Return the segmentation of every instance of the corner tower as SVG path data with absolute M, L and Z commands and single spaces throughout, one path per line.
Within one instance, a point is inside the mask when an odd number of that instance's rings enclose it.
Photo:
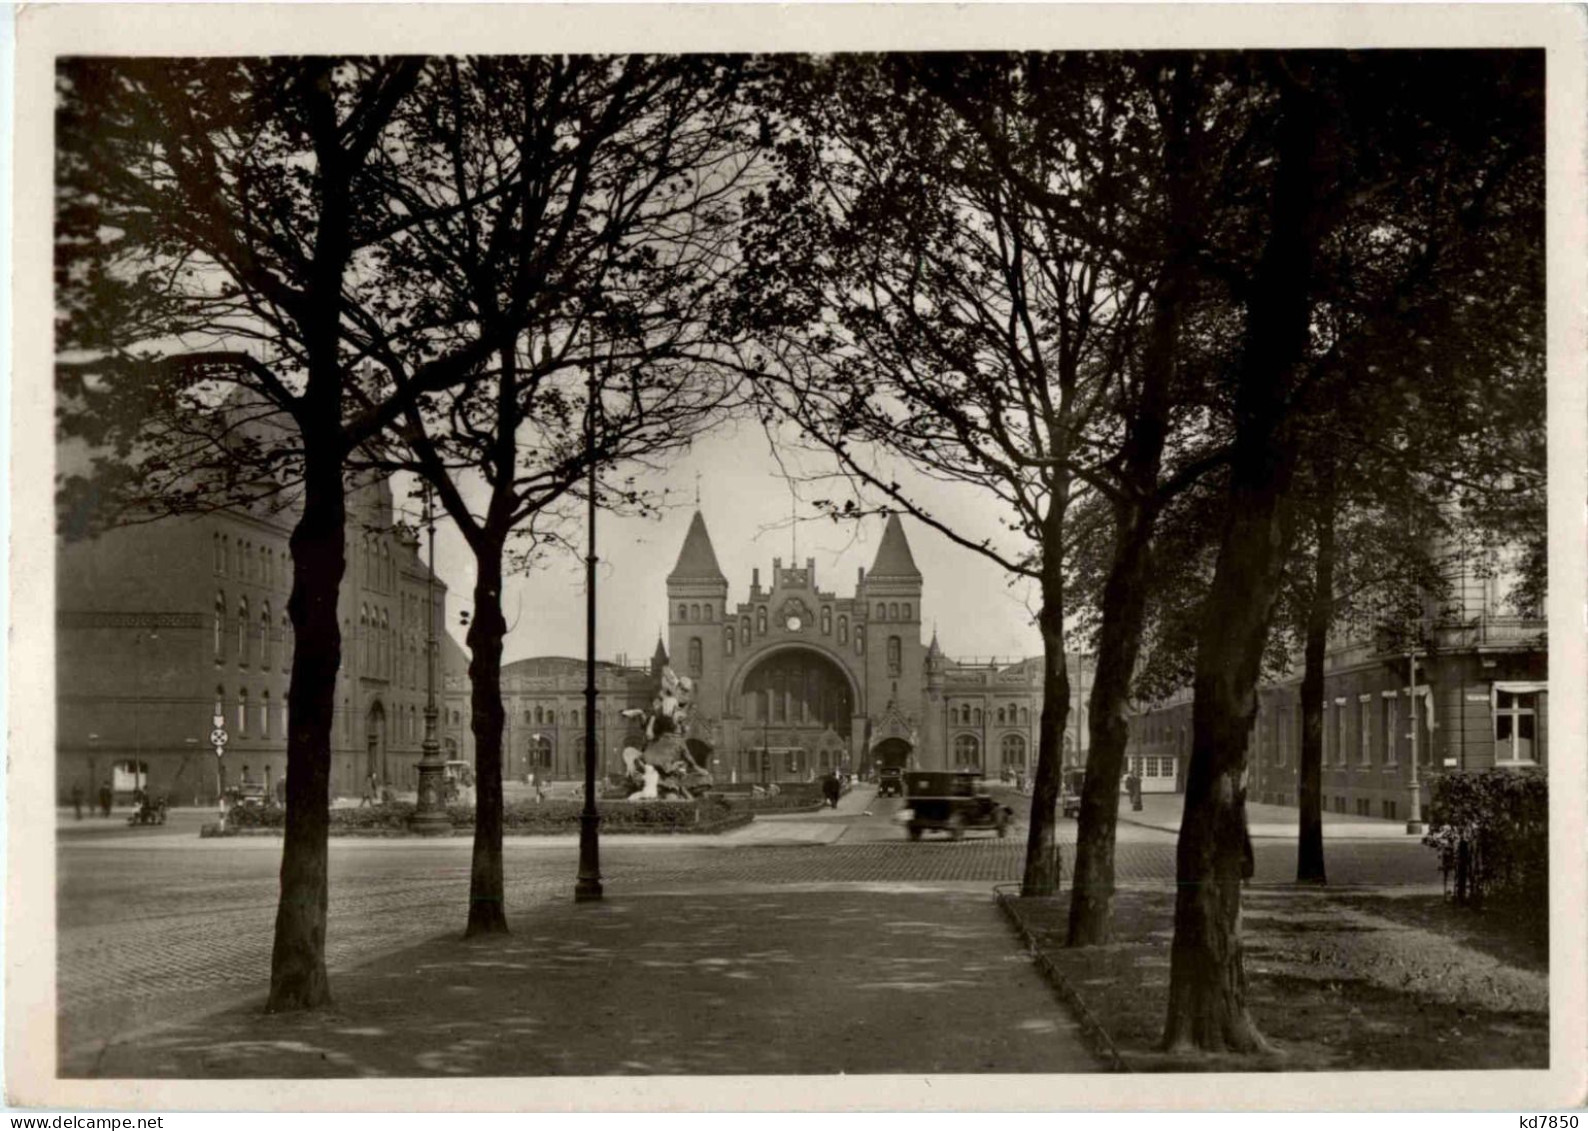
M 857 588 L 857 602 L 864 611 L 865 665 L 869 712 L 874 721 L 879 720 L 892 705 L 894 717 L 905 716 L 913 737 L 907 739 L 914 748 L 926 737 L 919 732 L 925 709 L 925 650 L 921 641 L 921 601 L 923 581 L 898 514 L 891 514 L 887 520 L 874 563 Z
M 697 510 L 693 515 L 676 563 L 666 580 L 668 604 L 668 653 L 675 671 L 697 682 L 696 703 L 702 706 L 720 703 L 726 678 L 724 663 L 724 625 L 732 626 L 726 615 L 728 582 L 719 565 L 702 513 Z

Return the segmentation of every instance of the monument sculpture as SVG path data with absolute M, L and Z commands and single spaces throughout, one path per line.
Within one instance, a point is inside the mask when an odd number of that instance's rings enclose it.
M 632 790 L 628 800 L 676 799 L 689 800 L 713 784 L 712 775 L 695 758 L 690 750 L 688 734 L 689 711 L 694 692 L 693 682 L 687 677 L 679 677 L 670 666 L 662 671 L 660 686 L 649 713 L 636 709 L 624 710 L 623 717 L 645 721 L 645 746 L 643 751 L 627 746 L 621 754 Z

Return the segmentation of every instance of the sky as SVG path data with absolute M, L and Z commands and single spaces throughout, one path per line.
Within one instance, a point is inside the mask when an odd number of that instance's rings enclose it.
M 871 568 L 883 527 L 882 517 L 837 523 L 819 514 L 812 501 L 846 490 L 831 483 L 802 482 L 791 492 L 783 467 L 798 478 L 831 471 L 827 459 L 800 447 L 792 430 L 777 434 L 777 449 L 758 424 L 744 422 L 727 425 L 701 439 L 663 470 L 647 473 L 642 482 L 667 499 L 660 517 L 648 519 L 601 514 L 598 518 L 597 651 L 601 659 L 648 660 L 666 623 L 665 577 L 675 563 L 695 507 L 696 492 L 721 567 L 729 582 L 729 608 L 746 599 L 754 567 L 768 583 L 774 557 L 789 562 L 815 558 L 817 585 L 840 596 L 853 595 L 858 567 Z M 1041 654 L 1040 636 L 1034 624 L 1035 585 L 1023 579 L 1013 586 L 1003 569 L 906 514 L 902 521 L 923 580 L 922 618 L 924 639 L 929 640 L 935 623 L 943 650 L 951 657 L 1021 657 Z M 542 655 L 585 655 L 584 562 L 565 553 L 506 583 L 503 612 L 510 629 L 504 647 L 504 662 Z M 962 530 L 996 538 L 998 517 L 984 497 L 968 488 L 928 481 L 901 470 L 899 479 Z M 448 586 L 447 626 L 462 645 L 461 613 L 472 607 L 473 565 L 467 546 L 443 516 L 437 524 L 436 569 Z

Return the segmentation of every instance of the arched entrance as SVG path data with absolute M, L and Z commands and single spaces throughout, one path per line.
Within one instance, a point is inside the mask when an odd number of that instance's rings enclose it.
M 877 768 L 894 768 L 903 769 L 907 767 L 913 748 L 906 740 L 896 737 L 890 737 L 875 745 L 873 749 L 873 760 Z
M 387 762 L 387 730 L 386 715 L 382 704 L 377 701 L 371 705 L 366 718 L 366 776 L 375 778 L 379 785 L 386 786 L 390 784 Z
M 821 752 L 838 744 L 847 747 L 856 708 L 856 693 L 849 677 L 836 661 L 814 648 L 784 648 L 765 656 L 745 672 L 732 705 L 742 719 L 737 769 L 740 779 L 759 782 L 807 780 L 817 772 Z

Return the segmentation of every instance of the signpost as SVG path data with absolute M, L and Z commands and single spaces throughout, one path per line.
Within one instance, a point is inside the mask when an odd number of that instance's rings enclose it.
M 227 809 L 225 797 L 224 756 L 225 748 L 229 741 L 229 736 L 224 727 L 224 716 L 218 712 L 212 718 L 213 728 L 210 734 L 210 742 L 217 758 L 216 768 L 217 780 L 217 795 L 221 821 L 224 823 Z

